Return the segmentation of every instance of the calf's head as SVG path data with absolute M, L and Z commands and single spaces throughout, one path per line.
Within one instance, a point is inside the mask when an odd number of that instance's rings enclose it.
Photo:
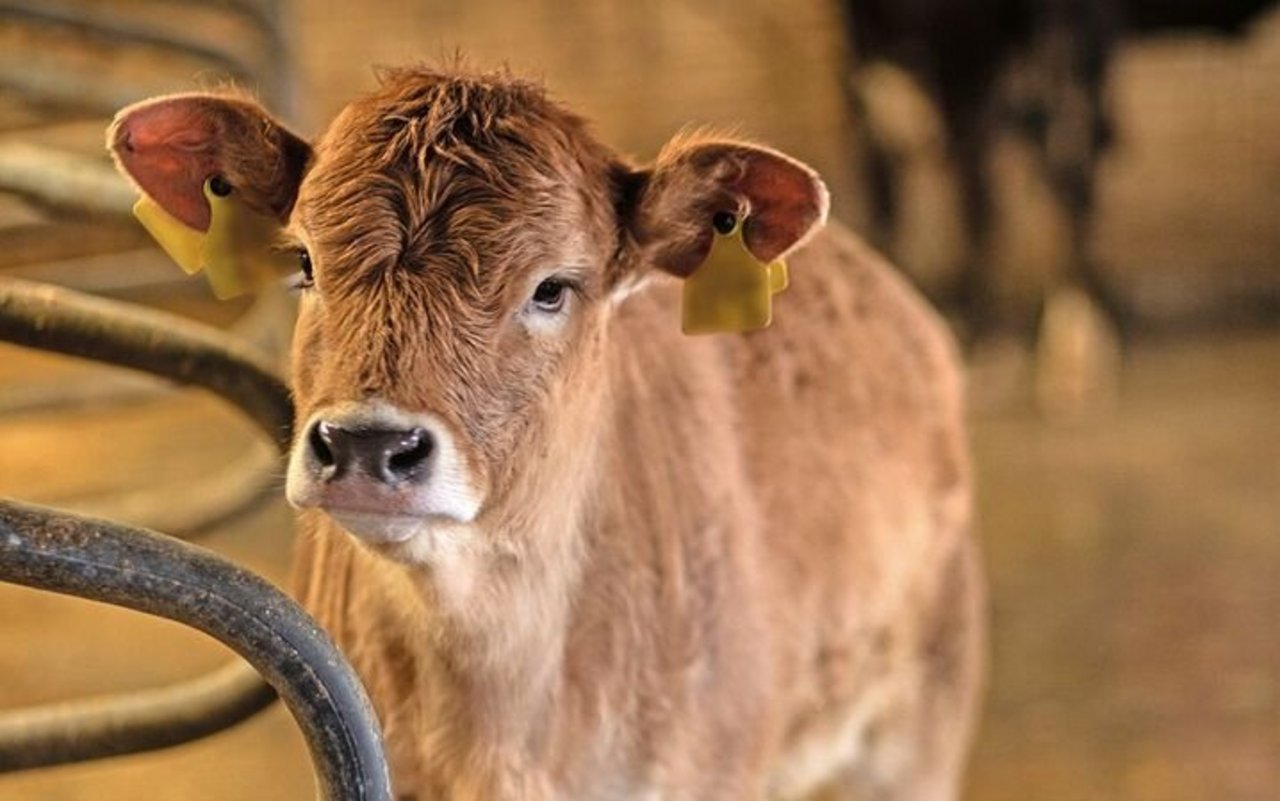
M 312 146 L 288 131 L 254 103 L 225 95 L 184 95 L 155 99 L 120 112 L 108 138 L 123 170 L 176 217 L 196 228 L 209 225 L 203 182 L 220 175 L 245 204 L 282 222 L 282 243 L 298 253 L 302 297 L 291 368 L 299 422 L 288 471 L 287 494 L 295 506 L 323 509 L 353 535 L 401 559 L 430 558 L 430 543 L 443 534 L 483 547 L 501 531 L 512 548 L 542 510 L 572 511 L 588 484 L 607 380 L 604 368 L 613 309 L 653 274 L 686 276 L 696 269 L 710 248 L 717 214 L 741 218 L 746 246 L 766 262 L 799 245 L 826 218 L 827 192 L 812 170 L 772 150 L 727 140 L 684 136 L 670 144 L 651 167 L 631 167 L 596 141 L 580 119 L 547 98 L 538 86 L 502 74 L 462 75 L 419 68 L 386 73 L 378 90 L 347 107 Z

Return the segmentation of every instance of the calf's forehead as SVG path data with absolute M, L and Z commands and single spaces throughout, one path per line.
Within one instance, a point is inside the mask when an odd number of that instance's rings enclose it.
M 297 220 L 317 246 L 349 263 L 447 261 L 474 271 L 565 256 L 565 249 L 603 247 L 617 225 L 611 218 L 613 159 L 591 136 L 582 122 L 528 86 L 470 85 L 464 81 L 410 76 L 352 104 L 339 115 L 317 145 L 315 161 L 300 191 Z

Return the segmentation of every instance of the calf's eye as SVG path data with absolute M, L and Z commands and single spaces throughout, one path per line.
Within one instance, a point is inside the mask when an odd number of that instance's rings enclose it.
M 314 282 L 313 269 L 311 258 L 309 252 L 304 248 L 299 248 L 298 253 L 299 274 L 296 285 L 303 288 L 312 286 Z
M 559 279 L 549 278 L 539 283 L 534 292 L 531 301 L 532 306 L 541 312 L 552 313 L 557 312 L 563 308 L 569 288 L 567 283 Z

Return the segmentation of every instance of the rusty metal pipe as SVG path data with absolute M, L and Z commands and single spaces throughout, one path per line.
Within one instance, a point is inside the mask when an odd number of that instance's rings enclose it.
M 391 801 L 390 785 L 375 715 L 358 678 L 326 634 L 298 605 L 263 579 L 203 549 L 160 534 L 0 500 L 0 580 L 109 603 L 178 621 L 207 633 L 237 651 L 263 675 L 290 709 L 308 744 L 323 798 L 333 801 Z M 85 756 L 127 753 L 172 743 L 173 727 L 136 728 L 126 735 L 107 725 L 87 729 L 77 717 L 75 735 L 36 742 L 25 736 L 19 718 L 0 730 L 0 770 L 75 761 Z M 188 740 L 211 730 L 188 718 L 184 735 Z

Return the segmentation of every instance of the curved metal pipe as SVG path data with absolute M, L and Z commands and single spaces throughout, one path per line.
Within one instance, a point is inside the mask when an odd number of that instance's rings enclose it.
M 289 446 L 294 411 L 287 386 L 254 351 L 219 331 L 170 314 L 94 297 L 68 290 L 12 279 L 0 280 L 0 341 L 86 358 L 136 370 L 212 391 L 245 412 L 283 452 Z
M 238 659 L 195 679 L 151 689 L 8 710 L 0 715 L 0 773 L 44 767 L 153 750 L 195 740 L 230 727 L 267 708 L 277 697 L 275 692 L 248 663 Z
M 287 386 L 250 349 L 223 333 L 166 313 L 142 309 L 70 291 L 9 279 L 0 282 L 0 339 L 29 347 L 90 358 L 210 389 L 250 416 L 282 452 L 288 448 L 293 409 Z M 162 688 L 26 710 L 0 712 L 0 730 L 44 754 L 75 753 L 78 761 L 116 754 L 112 740 L 133 742 L 133 752 L 178 744 L 199 735 L 191 726 L 191 709 L 211 722 L 203 734 L 229 726 L 262 709 L 274 695 L 261 678 L 239 661 L 203 678 Z M 111 738 L 90 733 L 110 731 Z
M 138 194 L 102 159 L 20 140 L 0 142 L 0 187 L 17 194 L 35 198 L 47 204 L 88 213 L 110 213 L 128 216 Z
M 22 266 L 6 271 L 0 264 L 0 275 L 36 284 L 62 286 L 90 296 L 113 295 L 118 292 L 140 290 L 167 294 L 198 292 L 189 277 L 180 272 L 161 251 L 141 250 L 102 256 L 95 256 L 48 262 L 38 267 Z M 34 381 L 0 387 L 0 415 L 37 411 L 46 412 L 65 406 L 82 406 L 87 404 L 132 403 L 172 392 L 172 385 L 147 376 L 123 373 L 108 366 L 77 371 L 76 377 L 59 375 L 46 381 Z M 283 287 L 258 294 L 250 306 L 224 330 L 227 337 L 247 345 L 261 358 L 272 364 L 281 363 L 288 350 L 293 326 L 294 311 L 292 301 Z M 137 274 L 123 275 L 115 268 L 123 264 L 134 264 Z M 173 534 L 165 525 L 146 525 Z M 5 238 L 0 234 L 0 251 L 7 245 Z
M 73 513 L 123 522 L 164 533 L 188 541 L 196 541 L 212 534 L 264 505 L 269 500 L 279 498 L 282 479 L 278 455 L 263 443 L 254 441 L 243 455 L 204 474 L 199 482 L 174 486 L 140 488 L 96 496 L 81 496 L 57 501 L 57 505 Z
M 210 47 L 193 38 L 181 40 L 165 33 L 151 30 L 144 26 L 120 21 L 108 14 L 94 13 L 93 9 L 76 6 L 68 8 L 21 0 L 0 0 L 0 14 L 28 23 L 63 29 L 92 40 L 118 46 L 139 46 L 178 51 L 196 58 L 240 80 L 250 79 L 254 73 L 253 66 L 220 48 Z
M 209 388 L 247 413 L 281 450 L 287 445 L 293 413 L 287 389 L 253 353 L 230 337 L 175 317 L 17 281 L 0 282 L 0 339 L 36 348 L 104 361 L 183 383 Z M 166 687 L 25 710 L 0 712 L 0 736 L 8 743 L 49 754 L 76 751 L 78 760 L 119 753 L 118 743 L 131 742 L 134 751 L 173 745 L 232 725 L 266 706 L 276 695 L 250 667 L 238 659 L 221 669 L 193 680 Z M 289 112 L 288 59 L 279 3 L 274 0 L 218 0 L 220 5 L 251 20 L 264 36 L 266 83 L 277 110 Z M 81 97 L 88 75 L 65 74 L 60 85 L 65 97 Z M 126 98 L 106 104 L 110 111 L 136 98 L 112 89 L 110 83 L 91 83 L 91 90 Z M 182 52 L 184 43 L 153 41 L 166 52 Z M 30 3 L 6 2 L 0 4 L 10 14 L 16 7 L 34 8 Z M 201 54 L 235 63 L 236 57 L 210 52 Z M 133 30 L 106 31 L 129 38 Z M 176 3 L 203 4 L 203 0 L 170 0 Z M 9 533 L 3 533 L 0 545 L 11 544 Z M 10 740 L 10 733 L 21 731 L 22 740 Z
M 321 629 L 297 604 L 263 579 L 207 551 L 172 538 L 143 530 L 0 500 L 0 580 L 109 603 L 175 620 L 203 631 L 237 651 L 263 675 L 287 705 L 302 730 L 315 765 L 322 797 L 331 801 L 392 801 L 376 716 L 355 673 Z M 156 747 L 146 728 L 135 728 L 128 737 L 107 725 L 92 729 L 76 728 L 77 739 L 57 737 L 41 751 L 23 736 L 20 725 L 0 730 L 0 770 L 73 761 L 92 755 L 119 754 Z M 160 731 L 166 743 L 173 743 L 171 721 L 164 720 Z M 186 728 L 187 740 L 209 730 L 197 723 Z
M 205 64 L 236 80 L 260 87 L 276 111 L 289 116 L 293 110 L 289 76 L 290 49 L 280 2 L 273 0 L 220 0 L 216 5 L 245 21 L 247 30 L 257 41 L 242 43 L 237 35 L 231 43 L 204 40 L 181 29 L 121 20 L 111 14 L 93 12 L 79 4 L 68 7 L 24 0 L 0 0 L 0 17 L 10 17 L 30 26 L 39 26 L 54 32 L 68 32 L 123 53 L 134 48 L 177 55 L 197 69 Z M 11 61 L 0 67 L 0 80 L 18 89 L 112 112 L 124 105 L 164 91 L 147 83 L 121 86 L 120 78 L 98 82 L 93 74 L 45 63 L 41 67 L 62 73 L 43 80 Z M 186 5 L 207 8 L 216 4 L 202 0 L 169 0 L 172 6 Z
M 127 522 L 186 539 L 196 538 L 255 507 L 279 486 L 280 467 L 273 456 L 256 447 L 245 456 L 210 473 L 199 485 L 166 489 L 142 488 L 120 495 L 74 499 L 64 505 L 78 512 Z M 103 368 L 84 379 L 36 388 L 26 393 L 16 390 L 11 394 L 0 390 L 0 414 L 36 408 L 45 411 L 58 404 L 142 399 L 166 390 L 169 385 Z M 282 328 L 289 316 L 283 294 L 262 294 L 227 334 L 199 327 L 227 343 L 245 343 L 255 347 L 239 346 L 241 351 L 253 353 L 259 362 L 252 367 L 261 370 L 263 361 L 257 354 L 269 355 L 284 350 Z M 14 326 L 28 325 L 34 317 L 30 310 L 7 318 L 3 299 L 9 291 L 6 283 L 0 280 L 0 329 L 6 319 Z M 155 323 L 138 316 L 135 306 L 115 304 L 114 308 L 133 319 L 136 325 Z M 64 311 L 66 297 L 86 297 L 66 293 L 53 300 L 52 306 Z M 168 336 L 168 329 L 152 334 L 153 341 Z M 76 323 L 66 319 L 60 325 L 69 326 L 73 336 Z M 43 339 L 31 346 L 48 350 Z M 48 325 L 51 317 L 47 313 L 43 318 Z M 269 390 L 278 396 L 280 387 Z M 29 283 L 28 288 L 44 285 Z

